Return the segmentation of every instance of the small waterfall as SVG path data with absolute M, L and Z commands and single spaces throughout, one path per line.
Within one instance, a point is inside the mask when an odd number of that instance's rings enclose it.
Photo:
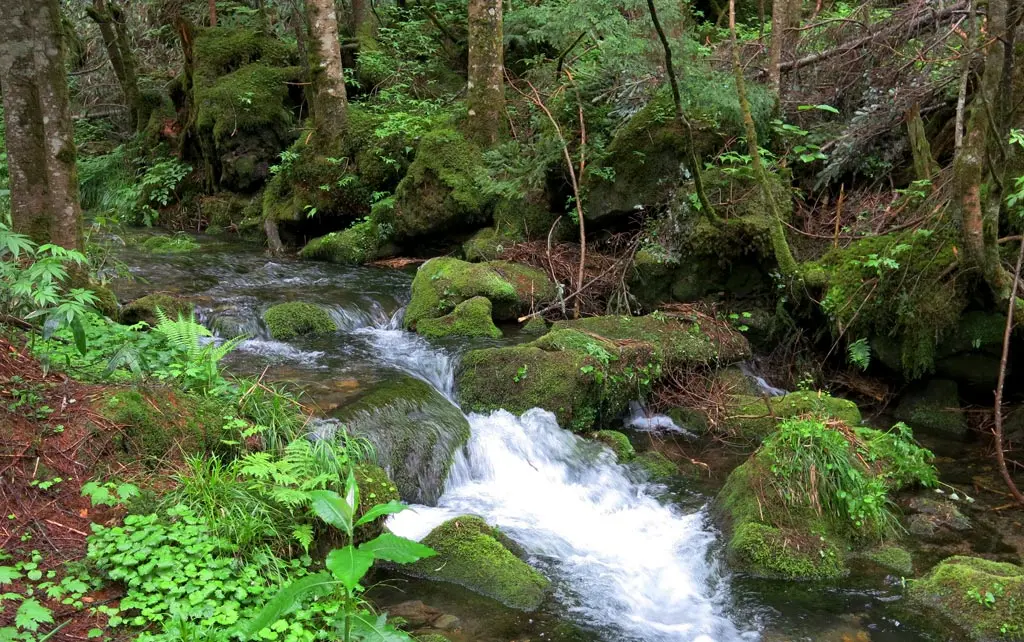
M 418 335 L 401 330 L 404 308 L 399 310 L 386 321 L 377 326 L 361 328 L 356 333 L 364 335 L 382 359 L 392 366 L 425 381 L 430 384 L 449 400 L 455 403 L 454 382 L 455 362 L 451 355 L 435 347 Z
M 644 432 L 656 432 L 660 431 L 680 433 L 688 438 L 697 438 L 693 433 L 677 425 L 673 419 L 667 415 L 651 413 L 644 408 L 639 402 L 634 401 L 629 404 L 630 413 L 625 423 L 628 428 Z
M 742 362 L 738 365 L 742 373 L 757 386 L 758 390 L 764 395 L 772 397 L 786 395 L 788 391 L 770 385 L 763 377 L 756 373 L 753 366 L 750 362 Z
M 559 600 L 578 621 L 603 630 L 607 640 L 645 642 L 723 642 L 745 639 L 723 614 L 728 585 L 709 554 L 714 538 L 703 510 L 685 512 L 659 502 L 647 486 L 633 482 L 611 453 L 558 427 L 553 414 L 536 408 L 518 418 L 505 411 L 470 416 L 471 438 L 468 447 L 458 455 L 437 508 L 419 507 L 393 517 L 388 525 L 398 534 L 420 539 L 444 520 L 462 514 L 478 514 L 507 533 L 557 582 Z

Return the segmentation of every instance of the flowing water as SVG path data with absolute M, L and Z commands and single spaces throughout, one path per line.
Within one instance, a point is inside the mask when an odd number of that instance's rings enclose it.
M 444 519 L 468 513 L 480 515 L 514 539 L 553 583 L 553 598 L 538 617 L 568 618 L 582 627 L 588 640 L 603 642 L 729 642 L 743 640 L 921 640 L 889 615 L 885 605 L 895 599 L 891 590 L 874 586 L 843 589 L 757 583 L 730 577 L 721 564 L 720 538 L 705 512 L 708 499 L 686 489 L 651 485 L 617 462 L 610 451 L 559 428 L 552 414 L 536 408 L 518 417 L 502 410 L 488 415 L 469 415 L 470 442 L 457 453 L 445 487 L 433 506 L 419 506 L 393 518 L 389 525 L 397 533 L 420 539 Z M 401 271 L 348 267 L 267 258 L 259 250 L 202 239 L 204 251 L 182 256 L 156 256 L 125 250 L 118 254 L 138 279 L 116 285 L 123 300 L 152 290 L 194 296 L 201 320 L 222 336 L 249 335 L 228 363 L 234 371 L 298 383 L 324 411 L 347 404 L 390 377 L 411 375 L 429 384 L 454 405 L 454 372 L 459 352 L 469 348 L 517 341 L 513 333 L 508 339 L 434 344 L 401 329 L 401 313 L 413 275 Z M 336 335 L 285 342 L 272 340 L 259 317 L 268 306 L 288 300 L 303 300 L 327 307 L 340 328 Z M 451 608 L 467 621 L 477 618 L 475 640 L 512 640 L 537 631 L 535 620 L 485 616 L 460 597 Z M 686 432 L 667 417 L 650 416 L 637 405 L 623 427 L 637 430 Z M 434 584 L 421 595 L 459 595 L 461 590 Z M 330 423 L 320 424 L 321 436 L 329 435 Z M 502 621 L 502 633 L 486 623 Z

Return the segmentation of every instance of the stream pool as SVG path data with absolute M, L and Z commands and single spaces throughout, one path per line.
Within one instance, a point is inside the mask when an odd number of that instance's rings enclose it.
M 934 639 L 901 623 L 901 578 L 854 575 L 839 586 L 760 581 L 730 575 L 721 560 L 721 538 L 706 514 L 708 498 L 695 489 L 646 484 L 617 464 L 610 452 L 557 427 L 552 414 L 536 409 L 518 417 L 505 412 L 470 416 L 471 442 L 458 454 L 437 506 L 417 506 L 389 524 L 397 533 L 417 538 L 448 517 L 472 512 L 501 527 L 554 583 L 550 599 L 536 614 L 522 614 L 454 586 L 389 575 L 370 595 L 383 606 L 417 599 L 460 619 L 455 633 L 445 632 L 456 641 L 567 640 L 597 642 L 730 642 L 742 640 L 911 641 Z M 122 302 L 155 291 L 194 297 L 200 319 L 223 338 L 244 334 L 248 337 L 226 361 L 230 371 L 298 385 L 311 403 L 328 412 L 358 398 L 379 383 L 400 374 L 420 377 L 454 404 L 454 366 L 465 349 L 520 341 L 514 328 L 501 340 L 431 342 L 401 329 L 401 311 L 409 295 L 413 272 L 269 258 L 261 248 L 200 236 L 201 250 L 185 254 L 153 254 L 123 246 L 114 253 L 135 277 L 112 283 Z M 272 340 L 260 317 L 266 307 L 295 299 L 327 307 L 340 328 L 337 334 L 286 342 Z

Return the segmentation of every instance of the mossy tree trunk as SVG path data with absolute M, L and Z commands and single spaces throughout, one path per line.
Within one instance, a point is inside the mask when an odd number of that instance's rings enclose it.
M 123 11 L 114 0 L 93 0 L 92 6 L 86 8 L 87 13 L 99 28 L 103 42 L 129 110 L 129 118 L 132 128 L 137 130 L 145 125 L 142 121 L 143 109 L 142 95 L 138 84 L 137 67 L 127 33 L 126 18 Z
M 469 0 L 468 11 L 469 70 L 468 75 L 468 129 L 470 137 L 480 146 L 485 148 L 494 144 L 499 140 L 504 120 L 503 14 L 501 0 Z
M 59 0 L 7 0 L 0 24 L 0 86 L 2 86 L 10 183 L 13 228 L 40 243 L 53 243 L 69 248 L 81 249 L 83 245 L 82 218 L 79 204 L 72 120 L 64 68 L 64 52 Z
M 731 37 L 731 45 L 736 86 L 747 140 L 748 149 L 755 177 L 759 184 L 770 209 L 769 228 L 773 252 L 782 275 L 791 279 L 798 276 L 799 269 L 790 249 L 786 236 L 782 213 L 773 193 L 767 174 L 760 156 L 757 134 L 746 92 L 746 86 L 740 56 L 735 20 L 735 0 L 729 0 L 729 21 Z
M 919 104 L 915 104 L 907 113 L 907 126 L 916 178 L 921 181 L 930 180 L 938 171 L 926 133 L 923 121 L 921 117 Z
M 377 22 L 371 6 L 371 0 L 351 0 L 351 29 L 352 33 L 361 43 L 363 39 L 370 38 L 375 38 L 377 34 Z
M 310 56 L 312 64 L 313 96 L 313 114 L 319 146 L 323 149 L 332 149 L 337 147 L 345 133 L 347 117 L 347 99 L 339 38 L 337 13 L 334 0 L 306 0 L 310 32 Z

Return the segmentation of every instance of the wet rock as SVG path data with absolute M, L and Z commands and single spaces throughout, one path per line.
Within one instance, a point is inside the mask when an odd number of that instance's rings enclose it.
M 374 446 L 377 460 L 397 484 L 404 499 L 412 503 L 433 504 L 439 497 L 456 450 L 462 447 L 469 439 L 470 427 L 464 415 L 428 383 L 408 375 L 400 375 L 373 388 L 362 397 L 332 414 L 347 426 L 350 433 L 367 438 Z
M 945 543 L 959 541 L 965 536 L 962 534 L 972 529 L 971 521 L 964 515 L 952 501 L 919 496 L 915 496 L 902 503 L 905 513 L 905 524 L 909 533 L 919 539 L 934 543 Z
M 274 339 L 286 341 L 310 334 L 329 334 L 337 331 L 337 325 L 327 311 L 320 307 L 312 304 L 301 302 L 290 302 L 273 306 L 263 313 L 263 319 Z
M 435 628 L 443 630 L 453 630 L 459 628 L 461 622 L 458 617 L 450 614 L 443 614 L 432 623 Z
M 659 452 L 653 450 L 640 454 L 633 459 L 632 464 L 644 472 L 644 473 L 651 481 L 662 481 L 672 477 L 678 475 L 679 471 L 675 463 Z
M 412 298 L 406 310 L 404 321 L 406 328 L 415 329 L 421 319 L 441 317 L 453 311 L 459 303 L 477 297 L 487 298 L 492 303 L 492 312 L 494 320 L 512 320 L 555 298 L 555 287 L 545 273 L 534 268 L 502 261 L 483 263 L 468 263 L 454 258 L 440 257 L 426 262 L 418 270 L 412 286 Z
M 542 336 L 548 332 L 548 324 L 542 317 L 534 316 L 529 319 L 522 328 L 522 332 L 527 335 Z
M 405 623 L 408 628 L 419 628 L 431 625 L 440 617 L 444 615 L 443 611 L 427 605 L 421 601 L 417 600 L 413 600 L 387 607 L 386 610 L 390 618 L 401 618 Z
M 613 430 L 601 430 L 594 433 L 593 438 L 604 444 L 614 452 L 618 461 L 623 463 L 631 460 L 636 455 L 635 450 L 629 439 L 624 433 Z
M 304 246 L 300 253 L 301 258 L 322 260 L 341 264 L 358 265 L 395 254 L 396 248 L 388 242 L 386 235 L 377 222 L 372 217 L 354 224 L 345 230 L 330 233 L 312 240 Z
M 505 536 L 478 517 L 462 516 L 448 521 L 434 529 L 422 542 L 437 551 L 437 557 L 401 567 L 403 572 L 433 580 L 451 582 L 501 602 L 507 606 L 527 611 L 535 610 L 543 600 L 549 581 L 511 552 L 503 542 Z
M 911 603 L 937 614 L 971 640 L 981 642 L 1019 638 L 1024 629 L 1024 621 L 1019 612 L 1019 605 L 1024 604 L 1024 568 L 1013 564 L 995 562 L 974 557 L 954 556 L 940 562 L 925 577 L 910 583 L 907 594 Z
M 911 553 L 904 548 L 897 546 L 883 546 L 864 553 L 864 557 L 872 562 L 885 569 L 903 576 L 910 576 L 913 572 L 913 557 Z
M 500 338 L 503 334 L 494 324 L 492 318 L 492 305 L 489 299 L 482 297 L 474 297 L 458 304 L 452 312 L 442 317 L 421 319 L 417 324 L 417 332 L 423 336 L 436 338 L 448 336 L 481 337 Z
M 904 394 L 894 412 L 897 419 L 906 423 L 915 431 L 926 432 L 946 437 L 963 438 L 968 430 L 967 422 L 961 410 L 957 384 L 953 381 L 941 379 L 933 379 L 921 385 L 915 386 Z
M 194 304 L 189 300 L 167 294 L 150 294 L 135 300 L 122 307 L 120 311 L 120 323 L 127 325 L 133 325 L 140 322 L 144 322 L 155 328 L 158 322 L 157 315 L 157 308 L 171 319 L 177 319 L 181 316 L 188 318 L 194 310 Z
M 750 347 L 739 333 L 721 330 L 713 339 L 695 322 L 666 317 L 640 317 L 609 316 L 557 322 L 548 334 L 530 343 L 513 347 L 476 350 L 465 355 L 460 364 L 458 383 L 461 402 L 470 410 L 484 412 L 502 408 L 518 415 L 536 406 L 555 413 L 560 425 L 579 431 L 591 429 L 600 418 L 611 420 L 626 410 L 629 402 L 644 394 L 663 373 L 678 368 L 735 362 L 746 358 Z

